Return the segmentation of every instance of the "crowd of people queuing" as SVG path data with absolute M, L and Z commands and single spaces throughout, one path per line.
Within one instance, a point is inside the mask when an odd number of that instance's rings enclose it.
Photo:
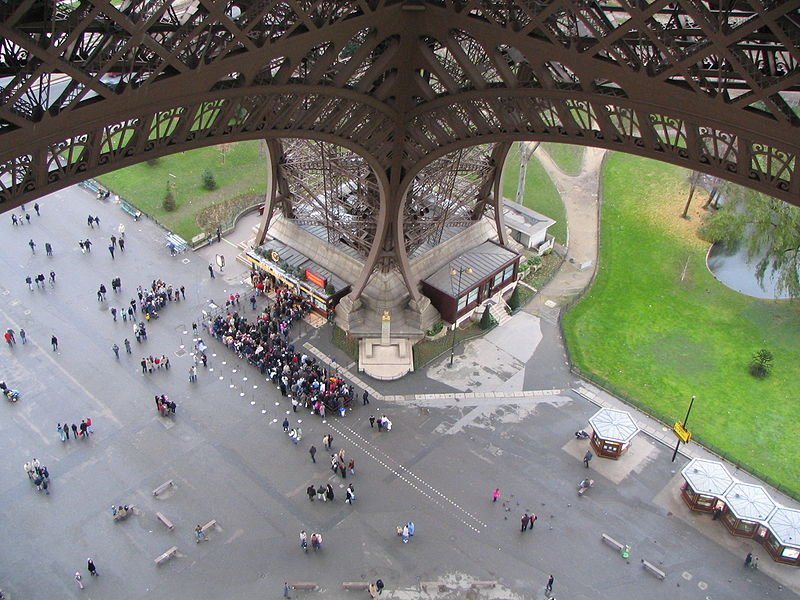
M 291 326 L 311 310 L 308 300 L 286 288 L 278 286 L 274 292 L 274 302 L 266 307 L 252 322 L 235 311 L 220 315 L 213 319 L 209 327 L 210 333 L 243 360 L 247 360 L 263 374 L 268 374 L 272 382 L 280 389 L 282 396 L 291 397 L 294 408 L 304 406 L 324 418 L 327 411 L 337 411 L 343 416 L 353 397 L 353 389 L 349 384 L 312 358 L 295 350 L 289 336 Z

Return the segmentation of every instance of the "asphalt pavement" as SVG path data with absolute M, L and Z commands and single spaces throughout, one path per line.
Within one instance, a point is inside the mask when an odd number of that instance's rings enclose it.
M 0 529 L 6 535 L 0 562 L 0 587 L 12 598 L 281 598 L 285 581 L 318 583 L 318 592 L 292 592 L 292 597 L 367 598 L 366 591 L 344 592 L 342 582 L 384 580 L 386 598 L 544 598 L 548 575 L 553 574 L 555 599 L 798 599 L 790 587 L 795 570 L 786 566 L 782 576 L 742 568 L 743 555 L 753 548 L 766 568 L 769 559 L 758 544 L 728 536 L 707 516 L 691 514 L 679 499 L 681 459 L 671 464 L 669 448 L 643 435 L 620 462 L 593 460 L 589 472 L 597 483 L 582 499 L 576 485 L 588 473 L 581 461 L 587 442 L 574 440 L 573 431 L 585 426 L 596 406 L 574 393 L 554 323 L 527 313 L 512 330 L 498 331 L 479 345 L 461 348 L 454 371 L 441 362 L 398 383 L 369 385 L 395 396 L 430 393 L 429 399 L 376 401 L 324 422 L 307 412 L 294 413 L 273 385 L 215 341 L 207 338 L 209 365 L 194 384 L 187 380 L 193 346 L 192 323 L 233 292 L 249 297 L 245 268 L 226 259 L 225 271 L 210 279 L 207 266 L 220 251 L 233 254 L 252 223 L 246 221 L 226 240 L 198 252 L 169 256 L 161 228 L 147 219 L 136 223 L 115 204 L 99 201 L 79 188 L 69 188 L 39 201 L 42 215 L 14 228 L 7 213 L 0 222 L 0 319 L 4 328 L 26 329 L 29 343 L 0 349 L 0 376 L 24 394 L 18 403 L 2 403 L 0 423 Z M 129 303 L 137 288 L 158 278 L 186 290 L 186 302 L 170 303 L 148 327 L 148 340 L 137 345 L 129 322 L 113 321 L 108 307 Z M 328 432 L 356 463 L 356 474 L 344 480 L 330 472 L 321 437 Z M 91 416 L 96 433 L 87 440 L 60 441 L 55 425 Z M 49 468 L 52 483 L 49 497 L 35 490 L 22 468 L 34 456 Z M 296 343 L 332 353 L 329 329 L 305 324 Z M 139 363 L 143 354 L 168 355 L 173 368 L 143 375 Z M 331 482 L 337 495 L 333 503 L 309 502 L 305 487 Z M 323 549 L 303 554 L 297 541 L 299 530 L 324 533 Z M 156 414 L 153 396 L 164 392 L 179 405 L 174 419 Z M 119 222 L 126 225 L 126 250 L 112 258 L 106 247 Z M 56 271 L 56 286 L 29 291 L 25 276 Z M 111 504 L 134 504 L 136 514 L 121 523 L 111 520 Z M 302 427 L 304 439 L 295 446 L 282 431 L 281 422 L 287 414 L 292 425 Z M 628 561 L 600 540 L 603 532 L 632 547 Z M 381 433 L 368 425 L 369 414 L 390 416 L 393 431 Z M 194 527 L 215 519 L 218 525 L 201 545 L 195 542 Z M 410 519 L 416 523 L 416 535 L 404 545 L 394 529 Z M 641 568 L 644 558 L 668 573 L 663 583 Z M 539 516 L 533 531 L 519 532 L 524 510 Z M 357 499 L 353 507 L 344 503 L 344 485 L 355 485 Z M 178 555 L 158 567 L 153 560 L 174 545 Z M 76 240 L 89 237 L 95 242 L 90 255 L 81 253 Z M 86 570 L 87 557 L 93 558 L 100 576 L 92 579 Z M 110 289 L 105 303 L 95 299 L 100 282 Z M 175 484 L 157 497 L 151 491 L 169 479 Z M 115 297 L 109 283 L 118 275 L 123 291 Z M 87 227 L 87 214 L 100 216 L 100 228 Z M 155 518 L 158 511 L 175 525 L 171 531 Z M 514 396 L 517 389 L 542 390 L 538 395 Z M 314 465 L 307 451 L 312 442 L 319 451 Z M 81 591 L 72 576 L 80 569 L 85 589 Z M 132 341 L 133 354 L 124 354 L 124 337 Z M 118 361 L 110 348 L 116 342 L 123 349 Z M 45 257 L 44 242 L 53 244 L 54 256 Z M 501 488 L 501 501 L 492 503 L 493 488 Z M 50 336 L 58 336 L 58 352 L 51 350 Z M 493 587 L 471 591 L 474 581 Z M 33 255 L 27 240 L 38 243 Z

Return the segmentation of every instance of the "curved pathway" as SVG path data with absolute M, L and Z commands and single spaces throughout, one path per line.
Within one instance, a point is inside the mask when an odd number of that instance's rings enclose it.
M 580 173 L 574 177 L 563 173 L 541 145 L 531 159 L 538 159 L 556 187 L 565 205 L 568 227 L 567 259 L 556 274 L 523 310 L 552 322 L 556 321 L 561 308 L 583 292 L 591 282 L 597 265 L 599 229 L 599 195 L 601 168 L 606 150 L 586 147 Z

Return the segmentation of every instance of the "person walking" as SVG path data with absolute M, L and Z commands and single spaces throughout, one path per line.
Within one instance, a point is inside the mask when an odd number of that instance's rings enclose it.
M 326 494 L 325 492 L 326 500 L 327 501 L 333 501 L 335 497 L 334 495 L 334 491 L 330 483 L 328 483 L 326 489 Z
M 78 426 L 77 425 L 73 423 L 71 426 L 72 432 L 73 430 L 73 436 L 75 440 L 78 440 L 79 436 L 78 430 Z
M 57 430 L 58 433 L 62 442 L 63 442 L 67 441 L 67 437 L 65 437 L 65 428 L 60 424 L 62 423 L 58 423 Z
M 111 307 L 110 310 L 114 322 L 118 321 L 117 320 L 117 308 L 115 307 Z
M 354 485 L 351 483 L 346 490 L 346 503 L 350 505 L 352 505 L 352 504 L 355 499 Z
M 39 215 L 40 217 L 40 207 L 37 202 L 34 205 L 34 209 L 38 217 Z
M 112 347 L 112 351 L 113 351 L 117 360 L 119 360 L 119 353 L 120 349 L 118 345 L 115 342 Z
M 82 577 L 80 573 L 81 572 L 76 572 L 74 576 L 74 578 L 76 581 L 79 587 L 79 589 L 83 590 L 84 586 L 82 582 Z
M 528 528 L 530 518 L 526 511 L 522 516 L 521 521 L 521 532 L 525 532 Z
M 499 488 L 495 488 L 492 494 L 492 499 L 493 503 L 497 503 L 496 502 L 501 496 L 501 492 Z
M 23 345 L 27 343 L 27 335 L 24 329 L 20 329 L 19 333 Z
M 366 390 L 363 391 L 362 400 L 362 405 L 368 405 L 370 404 L 368 391 Z
M 316 492 L 315 488 L 314 488 L 313 484 L 311 484 L 307 487 L 306 492 L 310 501 L 313 502 L 315 498 Z
M 87 560 L 87 568 L 91 576 L 99 576 L 99 574 L 93 561 L 90 557 Z
M 53 254 L 52 245 L 48 242 L 46 242 L 45 245 L 46 255 L 49 256 L 53 256 Z
M 545 592 L 548 594 L 552 593 L 553 584 L 554 582 L 554 578 L 552 574 L 550 574 L 545 588 Z
M 585 468 L 589 468 L 589 463 L 592 459 L 593 455 L 591 451 L 587 450 L 586 454 L 584 456 L 583 460 L 585 467 Z
M 374 426 L 375 420 L 375 416 L 371 414 L 369 418 L 370 428 L 373 428 Z
M 51 345 L 55 353 L 58 349 L 58 338 L 57 338 L 54 333 L 51 337 Z
M 208 269 L 210 274 L 210 278 L 213 279 L 215 278 L 214 269 L 212 264 L 210 263 L 209 262 Z
M 288 583 L 289 582 L 284 582 L 284 586 L 283 597 L 288 599 L 289 597 L 290 599 L 290 587 Z
M 125 242 L 124 238 L 119 238 L 118 242 L 120 251 L 123 252 L 124 252 L 125 246 Z
M 530 515 L 529 522 L 529 531 L 533 532 L 534 525 L 536 521 L 538 518 L 536 514 L 532 512 Z
M 125 338 L 124 340 L 124 344 L 126 351 L 127 354 L 132 354 L 131 345 L 129 341 L 128 338 Z
M 36 244 L 31 238 L 28 243 L 31 249 L 33 254 L 35 254 L 35 250 Z
M 196 541 L 198 543 L 199 543 L 206 540 L 207 539 L 205 533 L 202 529 L 202 527 L 198 524 L 195 529 Z
M 109 245 L 108 248 L 109 251 L 113 261 L 115 258 L 115 246 L 113 245 Z
M 744 562 L 744 566 L 745 568 L 750 567 L 750 566 L 753 561 L 753 556 L 752 552 L 748 552 L 748 553 L 745 558 Z
M 316 447 L 313 444 L 309 449 L 309 453 L 311 457 L 312 461 L 312 463 L 316 463 L 315 456 L 315 455 L 317 451 Z
M 283 431 L 288 433 L 289 429 L 289 423 L 288 418 L 285 417 L 282 424 L 283 430 Z

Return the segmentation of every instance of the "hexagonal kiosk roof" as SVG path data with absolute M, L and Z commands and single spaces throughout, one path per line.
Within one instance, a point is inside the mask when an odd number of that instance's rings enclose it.
M 737 482 L 724 494 L 723 499 L 731 511 L 738 519 L 765 523 L 777 506 L 763 486 Z
M 640 430 L 628 412 L 607 408 L 602 408 L 588 420 L 591 426 L 598 437 L 604 440 L 627 444 Z
M 723 496 L 735 481 L 724 465 L 717 461 L 695 458 L 688 463 L 681 473 L 683 477 L 695 492 L 702 494 L 716 496 Z
M 784 546 L 791 546 L 796 548 L 800 548 L 800 510 L 783 507 L 778 507 L 767 521 L 767 526 L 779 542 Z

